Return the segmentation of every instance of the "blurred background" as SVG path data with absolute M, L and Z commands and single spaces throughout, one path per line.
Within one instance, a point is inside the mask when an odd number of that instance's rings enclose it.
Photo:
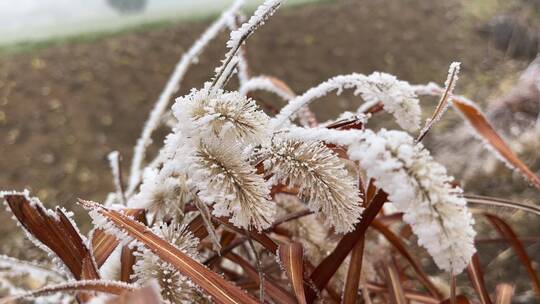
M 150 110 L 179 58 L 218 13 L 233 1 L 219 0 L 18 0 L 0 0 L 0 188 L 21 190 L 27 188 L 49 206 L 60 204 L 74 210 L 83 229 L 89 222 L 80 208 L 72 206 L 77 197 L 101 202 L 114 187 L 106 158 L 109 151 L 118 150 L 124 159 L 122 170 L 127 173 L 133 148 Z M 412 83 L 444 82 L 451 61 L 462 61 L 462 72 L 456 91 L 478 102 L 515 150 L 536 173 L 540 173 L 540 129 L 537 118 L 540 107 L 540 62 L 533 63 L 540 48 L 540 0 L 451 0 L 439 1 L 417 0 L 337 0 L 331 1 L 289 0 L 287 5 L 251 38 L 246 49 L 252 75 L 266 74 L 280 78 L 298 93 L 334 75 L 355 72 L 368 74 L 376 70 L 388 72 Z M 478 141 L 472 140 L 459 116 L 451 111 L 425 141 L 435 155 L 463 185 L 467 193 L 489 195 L 536 204 L 538 193 L 517 175 L 485 153 Z M 208 80 L 222 57 L 228 34 L 224 32 L 202 55 L 181 86 L 180 95 Z M 329 119 L 346 110 L 354 110 L 359 101 L 347 93 L 340 96 L 328 96 L 314 103 L 312 108 L 321 120 Z M 18 252 L 15 248 L 28 245 L 11 221 L 5 221 L 0 229 L 2 253 L 40 257 L 33 251 Z M 516 223 L 516 231 L 524 236 L 540 231 L 539 218 L 516 212 L 508 212 L 504 215 Z M 540 246 L 534 242 L 527 245 L 537 265 L 540 260 Z M 423 97 L 426 118 L 437 100 Z M 245 12 L 250 13 L 260 1 L 249 1 Z M 490 255 L 497 256 L 507 248 L 494 246 Z M 493 267 L 501 270 L 494 275 L 509 278 L 504 267 Z M 510 256 L 496 263 L 515 263 L 515 256 Z M 512 275 L 526 277 L 525 271 L 517 269 Z M 160 142 L 165 130 L 156 133 L 156 142 Z M 9 218 L 3 211 L 0 220 Z

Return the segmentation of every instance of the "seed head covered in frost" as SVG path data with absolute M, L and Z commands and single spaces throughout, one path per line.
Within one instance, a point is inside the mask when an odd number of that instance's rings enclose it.
M 232 214 L 231 222 L 237 226 L 243 228 L 253 227 L 258 230 L 266 229 L 273 221 L 275 213 L 275 204 L 269 200 L 269 188 L 263 177 L 255 173 L 255 169 L 246 161 L 241 158 L 242 153 L 239 146 L 232 143 L 224 143 L 211 141 L 207 143 L 201 142 L 195 154 L 195 162 L 192 169 L 193 179 L 199 190 L 199 198 L 208 203 L 215 202 L 213 213 L 217 216 L 228 216 Z
M 292 186 L 299 187 L 300 196 L 306 199 L 310 210 L 321 213 L 326 218 L 327 222 L 335 227 L 336 232 L 341 233 L 352 231 L 355 223 L 359 221 L 363 209 L 360 205 L 361 199 L 356 180 L 345 168 L 344 163 L 335 153 L 320 142 L 314 141 L 305 142 L 290 140 L 284 140 L 276 138 L 269 149 L 263 153 L 267 154 L 264 166 L 267 173 L 272 175 L 269 182 L 286 184 Z
M 187 135 L 192 136 L 196 136 L 200 138 L 215 137 L 222 139 L 233 139 L 248 142 L 259 142 L 266 137 L 266 127 L 268 120 L 267 115 L 259 109 L 255 101 L 244 96 L 238 92 L 230 92 L 219 90 L 210 94 L 207 84 L 202 90 L 192 90 L 191 93 L 183 97 L 178 98 L 173 106 L 173 112 L 180 123 L 180 129 Z
M 191 196 L 187 183 L 187 176 L 180 174 L 159 179 L 157 170 L 153 169 L 147 169 L 144 174 L 140 192 L 134 196 L 130 203 L 130 207 L 137 208 L 143 208 L 154 214 L 157 219 L 163 219 L 164 216 L 171 216 L 181 214 L 185 203 L 189 201 Z
M 383 129 L 376 134 L 369 130 L 365 131 L 365 140 L 350 147 L 350 157 L 359 160 L 362 168 L 366 170 L 368 176 L 374 178 L 377 186 L 381 188 L 389 194 L 389 199 L 399 211 L 404 212 L 404 221 L 411 225 L 413 231 L 418 237 L 418 244 L 425 247 L 440 268 L 458 275 L 468 264 L 472 256 L 475 252 L 474 241 L 475 232 L 473 228 L 474 221 L 471 214 L 467 208 L 465 199 L 461 197 L 462 192 L 460 188 L 450 186 L 452 178 L 448 176 L 444 167 L 433 160 L 428 151 L 420 144 L 415 144 L 413 138 L 404 132 L 398 131 L 388 131 Z
M 204 297 L 192 283 L 175 268 L 168 263 L 163 261 L 144 246 L 135 253 L 137 260 L 133 267 L 134 272 L 133 278 L 138 285 L 145 285 L 153 279 L 157 279 L 160 288 L 161 294 L 166 303 L 209 303 L 209 300 Z M 186 225 L 172 221 L 170 224 L 160 223 L 153 228 L 153 232 L 167 241 L 192 259 L 199 260 L 197 248 L 199 242 L 189 230 Z
M 362 98 L 368 103 L 381 101 L 385 110 L 394 115 L 399 126 L 406 130 L 411 131 L 417 130 L 420 126 L 421 112 L 419 101 L 413 88 L 408 82 L 399 80 L 394 76 L 386 73 L 375 72 L 368 76 L 368 80 L 365 87 L 361 91 Z
M 368 76 L 362 74 L 354 73 L 347 75 L 340 75 L 333 77 L 322 83 L 308 90 L 303 94 L 292 99 L 270 123 L 271 128 L 276 129 L 280 127 L 303 107 L 315 99 L 323 96 L 336 89 L 338 95 L 345 89 L 354 89 L 354 95 L 360 94 L 366 102 L 360 107 L 359 112 L 363 112 L 371 107 L 381 101 L 385 110 L 392 114 L 398 123 L 404 130 L 413 131 L 419 128 L 421 112 L 419 101 L 412 86 L 407 82 L 398 80 L 395 76 L 385 73 L 375 72 Z

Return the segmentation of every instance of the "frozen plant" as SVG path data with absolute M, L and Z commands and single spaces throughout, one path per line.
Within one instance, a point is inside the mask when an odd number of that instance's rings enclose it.
M 450 106 L 459 111 L 479 136 L 503 159 L 540 189 L 540 180 L 513 153 L 473 102 L 454 94 L 460 65 L 452 62 L 444 89 L 434 84 L 414 86 L 387 73 L 338 75 L 298 95 L 281 80 L 271 76 L 250 76 L 248 62 L 243 52 L 248 47 L 247 40 L 282 4 L 282 0 L 266 0 L 244 24 L 238 11 L 243 1 L 237 1 L 214 22 L 182 57 L 153 108 L 135 147 L 127 185 L 123 180 L 118 151 L 109 155 L 115 189 L 103 204 L 79 200 L 92 218 L 93 228 L 87 238 L 79 231 L 69 212 L 61 208 L 49 209 L 27 192 L 0 192 L 13 215 L 34 244 L 49 253 L 51 265 L 0 256 L 0 285 L 8 291 L 6 301 L 37 297 L 44 302 L 126 303 L 131 299 L 144 299 L 145 303 L 308 303 L 329 301 L 351 304 L 362 300 L 367 303 L 404 302 L 441 303 L 446 298 L 442 290 L 450 289 L 450 302 L 456 301 L 456 276 L 467 269 L 484 304 L 490 301 L 480 276 L 473 217 L 469 204 L 505 206 L 540 214 L 534 206 L 468 196 L 421 143 Z M 176 98 L 169 113 L 167 109 L 189 66 L 209 42 L 226 26 L 232 30 L 224 58 L 210 80 Z M 350 89 L 365 102 L 357 110 L 343 113 L 333 120 L 320 124 L 308 105 L 324 95 Z M 267 90 L 288 103 L 275 115 L 263 112 L 257 99 L 256 90 Z M 153 159 L 146 159 L 153 132 L 165 120 L 170 130 Z M 435 111 L 421 128 L 420 95 L 441 95 Z M 391 113 L 400 130 L 375 129 L 372 123 L 382 111 Z M 510 226 L 496 215 L 481 213 L 506 237 L 513 236 Z M 532 266 L 517 236 L 513 242 L 529 270 Z M 14 275 L 39 283 L 37 288 L 16 285 Z M 238 69 L 239 87 L 226 86 Z M 427 267 L 432 261 L 443 272 Z M 446 272 L 450 277 L 450 284 L 444 282 Z

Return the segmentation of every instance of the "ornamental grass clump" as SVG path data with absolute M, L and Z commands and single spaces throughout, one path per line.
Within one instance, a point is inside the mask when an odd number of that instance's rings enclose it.
M 450 106 L 458 111 L 485 145 L 534 186 L 540 189 L 540 180 L 515 155 L 473 102 L 454 93 L 461 65 L 452 62 L 444 88 L 434 84 L 414 85 L 385 73 L 338 75 L 298 95 L 279 79 L 269 76 L 251 76 L 243 50 L 249 37 L 280 7 L 282 0 L 266 0 L 245 23 L 239 25 L 241 1 L 237 1 L 209 27 L 180 60 L 153 109 L 136 145 L 127 182 L 122 179 L 117 151 L 110 154 L 115 191 L 103 202 L 77 201 L 92 217 L 93 227 L 87 237 L 79 231 L 69 212 L 60 208 L 48 209 L 27 191 L 1 193 L 9 210 L 33 243 L 47 252 L 51 259 L 49 264 L 39 264 L 4 256 L 0 257 L 0 284 L 8 293 L 5 301 L 33 298 L 43 303 L 130 303 L 134 299 L 148 303 L 311 303 L 315 302 L 348 303 L 432 303 L 466 301 L 509 303 L 513 290 L 509 284 L 501 284 L 493 292 L 486 288 L 476 246 L 475 216 L 486 218 L 517 252 L 530 276 L 532 289 L 540 294 L 540 283 L 521 241 L 506 222 L 481 208 L 485 206 L 503 206 L 540 214 L 539 208 L 488 197 L 469 196 L 421 142 Z M 190 65 L 207 44 L 225 27 L 231 28 L 228 50 L 213 78 L 175 99 L 170 111 L 167 109 Z M 309 104 L 333 91 L 350 90 L 365 102 L 359 108 L 321 124 L 309 109 Z M 265 113 L 259 105 L 255 90 L 267 90 L 288 103 L 278 113 Z M 150 145 L 152 132 L 165 121 L 171 128 L 157 154 L 147 161 L 146 148 Z M 441 96 L 434 112 L 422 127 L 420 98 L 423 94 Z M 374 129 L 370 123 L 383 111 L 391 113 L 397 129 Z M 38 289 L 26 290 L 12 283 L 15 276 L 42 278 Z M 225 87 L 237 74 L 239 88 Z M 457 286 L 469 283 L 476 295 Z M 469 273 L 469 281 L 460 275 L 463 271 Z

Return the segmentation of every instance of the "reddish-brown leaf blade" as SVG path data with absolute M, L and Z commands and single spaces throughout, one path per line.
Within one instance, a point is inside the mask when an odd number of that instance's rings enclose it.
M 488 144 L 507 162 L 517 169 L 519 171 L 536 187 L 540 190 L 540 179 L 515 155 L 507 144 L 491 125 L 487 119 L 479 109 L 472 103 L 457 97 L 454 99 L 453 106 L 459 111 L 460 111 L 470 124 L 485 141 Z
M 398 236 L 387 227 L 381 224 L 378 220 L 373 220 L 372 226 L 384 236 L 410 264 L 417 275 L 420 281 L 429 291 L 434 297 L 441 299 L 442 297 L 440 292 L 432 282 L 422 268 L 416 259 L 413 258 L 413 257 L 407 249 L 405 245 Z
M 202 216 L 201 215 L 197 215 L 188 225 L 188 229 L 194 234 L 194 236 L 201 240 L 207 237 L 208 236 L 208 232 L 205 226 L 204 220 Z
M 275 283 L 269 278 L 265 276 L 264 284 L 265 294 L 273 299 L 276 303 L 283 304 L 292 304 L 297 303 L 295 298 L 288 292 Z M 231 252 L 224 256 L 226 258 L 242 267 L 245 272 L 254 282 L 254 286 L 258 286 L 260 283 L 260 279 L 258 271 L 254 267 L 250 265 L 248 261 L 237 255 Z
M 104 231 L 100 229 L 96 229 L 91 233 L 90 240 L 92 245 L 91 248 L 94 258 L 98 267 L 101 267 L 103 264 L 112 253 L 119 243 L 117 239 L 113 236 L 104 232 Z M 145 209 L 133 209 L 124 209 L 122 210 L 126 215 L 134 218 L 138 221 L 146 224 Z
M 515 288 L 515 287 L 509 284 L 505 283 L 502 283 L 497 285 L 496 290 L 496 304 L 509 304 L 513 303 L 511 301 L 514 294 Z
M 388 292 L 390 296 L 390 303 L 395 304 L 406 304 L 407 302 L 404 292 L 402 284 L 397 270 L 393 264 L 383 264 L 384 276 L 387 284 Z
M 117 239 L 113 236 L 104 232 L 103 230 L 99 229 L 95 229 L 91 234 L 90 239 L 92 246 L 91 245 L 92 250 L 97 266 L 100 267 L 104 264 L 107 259 L 112 253 L 119 243 Z
M 492 304 L 489 294 L 485 285 L 483 274 L 480 262 L 477 254 L 475 253 L 472 258 L 470 263 L 467 268 L 467 272 L 470 279 L 474 288 L 475 289 L 482 304 Z
M 526 269 L 531 280 L 531 283 L 537 294 L 540 298 L 540 280 L 535 271 L 532 265 L 530 258 L 525 249 L 522 242 L 519 239 L 516 234 L 510 226 L 505 221 L 494 215 L 486 213 L 484 213 L 485 216 L 496 229 L 502 237 L 505 237 L 509 243 L 513 248 L 516 252 L 523 265 Z
M 269 252 L 273 253 L 277 253 L 278 245 L 269 237 L 263 232 L 259 232 L 251 230 L 247 231 L 239 228 L 230 223 L 228 218 L 220 217 L 213 217 L 213 221 L 215 221 L 240 234 L 245 235 L 263 245 Z
M 57 208 L 54 213 L 45 209 L 42 205 L 36 202 L 30 202 L 24 194 L 9 194 L 4 196 L 12 212 L 26 230 L 38 240 L 53 251 L 63 262 L 72 273 L 76 279 L 99 279 L 98 271 L 95 267 L 90 252 L 77 231 L 72 225 L 70 221 L 61 209 Z
M 304 278 L 303 255 L 303 249 L 301 244 L 294 242 L 281 245 L 278 250 L 279 257 L 280 261 L 286 272 L 288 276 L 292 286 L 297 299 L 299 304 L 305 304 L 306 302 L 304 287 Z
M 202 289 L 218 303 L 256 303 L 258 302 L 242 290 L 191 258 L 175 247 L 151 232 L 148 228 L 117 211 L 107 209 L 99 204 L 80 200 L 80 202 L 84 207 L 100 214 L 105 217 L 115 226 L 143 244 L 163 260 L 172 265 Z
M 336 247 L 313 271 L 310 276 L 310 279 L 317 290 L 322 290 L 330 280 L 344 260 L 354 247 L 358 241 L 362 240 L 367 229 L 379 212 L 384 204 L 387 200 L 387 194 L 380 190 L 365 210 L 362 217 L 362 220 L 356 225 L 355 230 L 344 235 Z M 312 303 L 314 301 L 317 292 L 309 285 L 304 288 L 306 288 L 306 298 L 308 303 Z
M 404 293 L 406 298 L 412 301 L 420 303 L 433 304 L 439 304 L 442 302 L 441 301 L 432 297 L 428 295 L 422 294 L 415 291 L 404 289 Z M 367 282 L 364 286 L 368 289 L 366 290 L 381 292 L 386 292 L 388 288 L 384 285 L 379 284 L 371 282 Z
M 458 295 L 456 298 L 456 304 L 469 304 L 471 303 L 467 297 L 463 295 Z M 451 301 L 451 299 L 447 299 L 445 300 L 440 302 L 440 304 L 452 304 Z
M 134 257 L 135 248 L 129 248 L 128 246 L 124 246 L 121 253 L 120 260 L 121 264 L 120 273 L 120 279 L 121 281 L 130 283 L 131 281 L 131 276 L 133 273 L 133 265 L 135 264 L 136 260 L 135 255 Z
M 353 304 L 357 303 L 357 298 L 362 268 L 363 255 L 364 245 L 364 240 L 360 240 L 355 246 L 352 251 L 348 270 L 342 302 L 344 304 Z

